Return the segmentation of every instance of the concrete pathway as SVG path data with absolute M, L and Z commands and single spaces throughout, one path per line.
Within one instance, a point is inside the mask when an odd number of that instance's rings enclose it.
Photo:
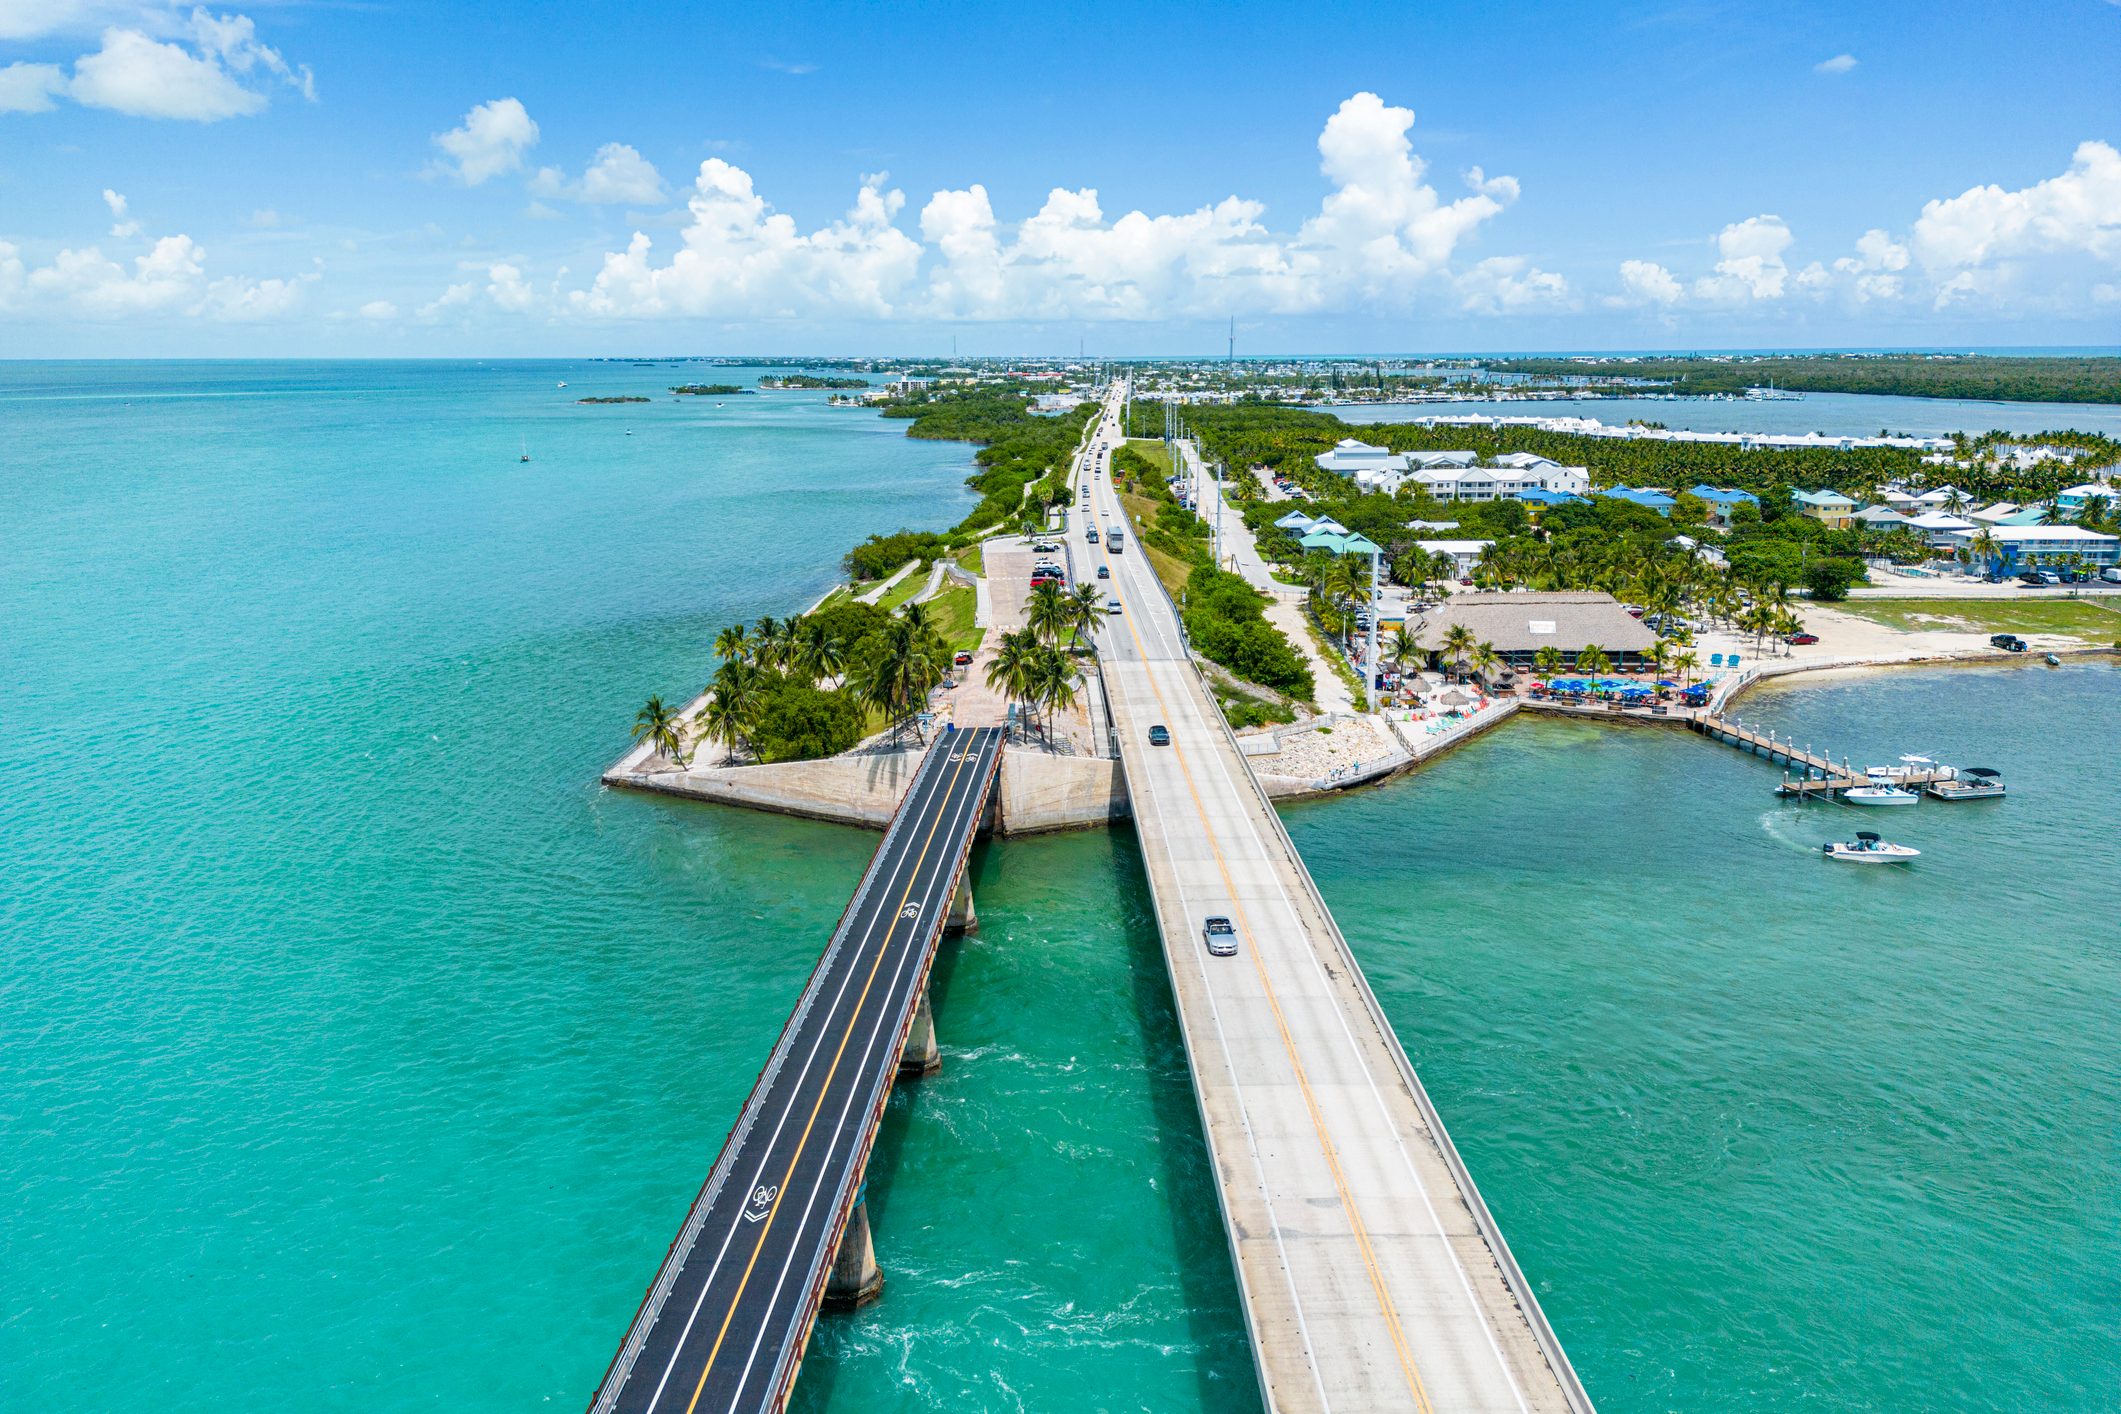
M 919 560 L 910 560 L 889 577 L 867 591 L 857 596 L 857 602 L 875 604 L 896 585 L 917 567 Z
M 1351 713 L 1357 710 L 1350 690 L 1316 646 L 1301 608 L 1305 591 L 1275 581 L 1259 550 L 1255 534 L 1246 526 L 1236 505 L 1221 507 L 1220 529 L 1223 565 L 1269 596 L 1265 617 L 1285 635 L 1311 668 L 1315 685 L 1314 697 L 1321 714 Z M 1200 514 L 1214 525 L 1221 496 L 1221 486 L 1211 478 L 1201 478 Z M 1189 441 L 1180 444 L 1183 461 L 1190 474 L 1198 465 L 1197 454 Z
M 922 603 L 934 598 L 939 592 L 948 567 L 947 558 L 938 558 L 934 563 L 927 581 L 923 588 L 907 602 Z

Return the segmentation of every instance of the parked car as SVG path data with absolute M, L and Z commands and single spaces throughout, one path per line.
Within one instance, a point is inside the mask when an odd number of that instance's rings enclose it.
M 2024 639 L 2012 633 L 1999 633 L 1992 636 L 1990 641 L 1993 646 L 2014 653 L 2027 651 L 2028 645 Z
M 954 665 L 959 667 L 968 666 L 974 661 L 974 654 L 968 651 L 959 651 L 954 655 L 953 660 Z
M 2107 566 L 2100 570 L 2100 578 L 2102 582 L 2121 584 L 2121 566 Z
M 1043 539 L 1034 543 L 1031 548 L 1038 553 L 1056 553 L 1059 547 L 1054 543 Z
M 1815 645 L 1820 641 L 1818 635 L 1806 632 L 1803 632 L 1787 636 L 1786 642 L 1791 645 L 1802 646 Z
M 1170 736 L 1166 727 L 1161 724 L 1151 725 L 1148 734 L 1149 743 L 1153 746 L 1168 746 L 1170 742 Z
M 1209 916 L 1203 921 L 1202 932 L 1207 951 L 1214 956 L 1225 957 L 1235 955 L 1238 949 L 1238 943 L 1236 931 L 1230 919 L 1224 916 Z

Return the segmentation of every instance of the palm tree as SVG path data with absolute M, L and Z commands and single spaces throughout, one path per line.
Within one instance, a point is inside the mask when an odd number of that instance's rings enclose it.
M 1540 647 L 1533 655 L 1533 666 L 1536 672 L 1549 678 L 1558 674 L 1564 666 L 1564 658 L 1561 651 L 1551 645 Z
M 986 668 L 985 679 L 989 688 L 1003 694 L 1008 701 L 1019 702 L 1029 699 L 1033 683 L 1033 665 L 1039 647 L 1035 633 L 1027 629 L 1002 635 L 995 655 Z
M 1042 723 L 1050 745 L 1053 717 L 1061 710 L 1073 705 L 1076 699 L 1076 691 L 1074 686 L 1075 666 L 1071 659 L 1056 648 L 1048 646 L 1037 650 L 1032 662 L 1030 694 L 1041 710 Z
M 1072 611 L 1066 597 L 1058 584 L 1048 580 L 1033 589 L 1026 603 L 1026 625 L 1042 641 L 1053 642 L 1072 625 Z
M 1067 596 L 1067 607 L 1070 615 L 1068 627 L 1078 645 L 1087 645 L 1090 640 L 1090 633 L 1104 612 L 1102 596 L 1094 585 L 1086 584 L 1077 585 Z
M 1485 684 L 1491 682 L 1491 676 L 1503 661 L 1490 642 L 1483 640 L 1474 645 L 1468 655 L 1468 662 L 1474 674 Z
M 859 699 L 886 715 L 895 733 L 926 703 L 927 695 L 945 673 L 941 663 L 947 654 L 932 633 L 924 634 L 901 619 L 895 619 L 876 636 L 881 640 L 875 657 L 858 665 L 856 688 Z
M 1600 645 L 1588 644 L 1577 654 L 1574 665 L 1577 671 L 1589 677 L 1596 677 L 1611 671 L 1613 665 L 1610 657 Z
M 1698 667 L 1699 661 L 1698 655 L 1690 648 L 1673 655 L 1672 666 L 1681 672 L 1683 685 L 1690 684 L 1692 672 Z
M 1673 651 L 1671 643 L 1659 636 L 1645 655 L 1649 660 L 1654 668 L 1661 676 L 1671 658 Z
M 1420 657 L 1422 650 L 1417 637 L 1403 625 L 1394 631 L 1383 651 L 1383 657 L 1395 670 L 1403 674 L 1407 663 Z
M 1476 641 L 1471 631 L 1463 624 L 1452 624 L 1446 631 L 1443 642 L 1442 655 L 1447 669 L 1455 666 L 1461 668 L 1474 649 Z
M 805 617 L 797 630 L 791 656 L 791 666 L 814 686 L 821 680 L 838 676 L 844 669 L 844 660 L 839 643 L 832 636 L 824 622 Z
M 746 627 L 740 623 L 723 628 L 714 641 L 714 652 L 717 657 L 725 661 L 743 657 L 748 653 L 750 646 Z
M 934 632 L 933 611 L 925 604 L 912 599 L 900 606 L 898 613 L 903 622 L 918 635 L 926 635 Z
M 729 746 L 732 756 L 742 747 L 749 745 L 749 734 L 757 718 L 763 692 L 766 671 L 753 663 L 740 658 L 723 662 L 711 682 L 711 698 L 704 715 L 710 732 Z
M 781 631 L 779 622 L 772 615 L 762 615 L 753 626 L 754 647 L 753 654 L 762 667 L 778 667 L 777 656 Z
M 681 767 L 687 763 L 684 748 L 684 725 L 680 714 L 669 709 L 659 695 L 652 695 L 637 715 L 631 734 L 635 742 L 649 742 L 658 754 L 663 755 Z
M 1967 551 L 1978 561 L 1992 568 L 2002 556 L 2002 545 L 1990 526 L 1983 524 L 1967 542 Z

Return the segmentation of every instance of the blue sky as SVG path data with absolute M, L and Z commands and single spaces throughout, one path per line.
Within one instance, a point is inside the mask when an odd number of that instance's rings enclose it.
M 2121 335 L 2121 9 L 2116 3 L 1256 6 L 1073 5 L 1017 15 L 993 6 L 711 8 L 264 3 L 204 10 L 111 0 L 0 0 L 0 356 L 512 354 L 697 351 L 1002 352 L 1211 352 L 1234 316 L 1242 350 L 1335 352 L 1572 348 L 2114 344 Z

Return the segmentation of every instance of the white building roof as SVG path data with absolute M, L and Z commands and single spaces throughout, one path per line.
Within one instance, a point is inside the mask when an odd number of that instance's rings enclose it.
M 1419 547 L 1430 554 L 1442 553 L 1459 556 L 1476 554 L 1493 544 L 1492 540 L 1449 539 L 1445 540 L 1422 540 L 1416 542 Z
M 2121 541 L 2121 537 L 2071 525 L 2043 526 L 2016 526 L 1999 525 L 1978 528 L 1970 527 L 1956 532 L 1970 538 L 1984 530 L 1999 543 L 2042 542 L 2047 543 L 2069 541 L 2085 544 L 2110 544 Z

